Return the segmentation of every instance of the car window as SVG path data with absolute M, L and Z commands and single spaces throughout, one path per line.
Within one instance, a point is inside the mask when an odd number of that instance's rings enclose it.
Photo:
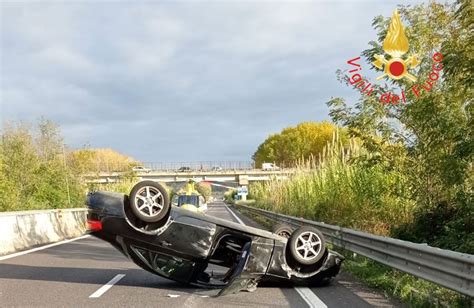
M 159 274 L 165 277 L 174 279 L 179 281 L 188 282 L 193 272 L 195 266 L 195 262 L 173 256 L 168 255 L 149 251 L 145 249 L 133 246 L 132 247 L 133 249 L 141 259 L 155 270 Z
M 195 195 L 180 195 L 178 199 L 178 206 L 181 206 L 185 204 L 191 204 L 197 206 L 199 206 L 199 196 Z
M 152 261 L 152 265 L 155 270 L 164 276 L 168 277 L 172 277 L 178 280 L 184 281 L 188 280 L 193 270 L 194 266 L 194 262 L 175 257 L 170 256 L 156 253 Z

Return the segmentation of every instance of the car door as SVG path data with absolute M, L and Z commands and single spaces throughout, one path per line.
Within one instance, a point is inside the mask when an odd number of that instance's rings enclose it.
M 175 251 L 181 254 L 185 254 L 194 257 L 203 258 L 207 258 L 210 252 L 216 230 L 216 225 L 212 223 L 201 220 L 197 217 L 190 215 L 186 215 L 183 210 L 182 213 L 176 217 L 173 217 L 173 221 L 163 233 L 158 236 L 158 243 L 167 249 Z

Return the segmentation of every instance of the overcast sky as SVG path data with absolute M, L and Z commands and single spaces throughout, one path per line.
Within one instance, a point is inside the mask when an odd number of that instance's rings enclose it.
M 347 60 L 360 54 L 376 36 L 371 24 L 375 15 L 390 16 L 398 4 L 414 3 L 420 1 L 345 1 L 285 2 L 213 1 L 154 2 L 69 1 L 67 2 L 1 2 L 1 81 L 0 112 L 2 121 L 34 121 L 43 116 L 59 124 L 69 147 L 78 148 L 87 144 L 93 147 L 109 147 L 143 161 L 249 160 L 259 144 L 270 134 L 303 121 L 329 120 L 326 102 L 332 97 L 357 98 L 357 93 L 336 82 L 335 70 L 344 69 Z

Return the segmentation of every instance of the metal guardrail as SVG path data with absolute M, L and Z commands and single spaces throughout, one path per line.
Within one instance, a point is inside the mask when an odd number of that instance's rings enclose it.
M 286 223 L 294 226 L 311 225 L 319 229 L 330 243 L 361 255 L 386 265 L 453 290 L 468 296 L 474 297 L 474 255 L 455 252 L 432 247 L 425 244 L 418 244 L 406 241 L 380 236 L 327 224 L 276 213 L 243 205 L 236 206 L 243 207 L 250 211 L 261 215 L 273 220 Z
M 186 167 L 186 170 L 195 171 L 229 170 L 250 170 L 256 168 L 254 161 L 194 161 L 188 162 L 184 161 L 180 162 L 112 162 L 102 162 L 98 161 L 93 164 L 93 172 L 105 172 L 109 173 L 116 172 L 128 172 L 132 171 L 132 167 L 141 166 L 152 171 L 168 172 L 177 171 L 181 168 Z

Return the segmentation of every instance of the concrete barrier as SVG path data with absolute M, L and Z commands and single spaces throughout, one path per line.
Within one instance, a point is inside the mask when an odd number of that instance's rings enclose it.
M 0 213 L 0 255 L 3 255 L 27 249 L 35 246 L 42 245 L 80 236 L 84 234 L 86 230 L 86 209 L 82 208 L 68 209 L 48 210 L 32 211 L 10 212 Z

